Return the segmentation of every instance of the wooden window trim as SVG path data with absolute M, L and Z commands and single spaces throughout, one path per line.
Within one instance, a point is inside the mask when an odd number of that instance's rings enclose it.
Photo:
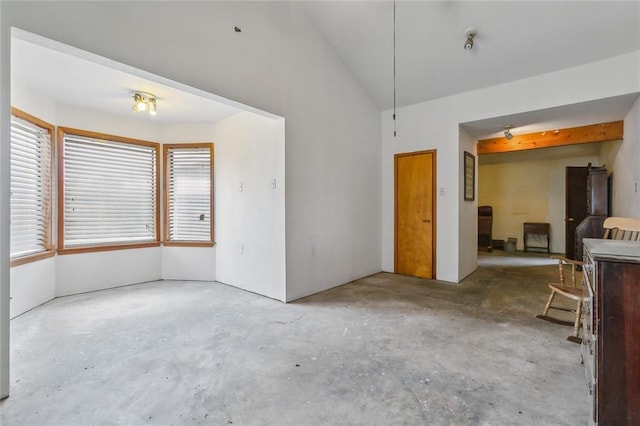
M 212 247 L 215 245 L 214 232 L 215 215 L 214 202 L 214 144 L 211 142 L 202 142 L 200 143 L 177 143 L 163 144 L 162 166 L 163 176 L 163 245 L 168 246 L 195 247 Z M 169 191 L 168 154 L 169 150 L 177 148 L 209 148 L 210 152 L 210 212 L 210 241 L 168 241 L 169 227 L 169 207 L 168 196 Z
M 10 261 L 10 267 L 14 267 L 42 260 L 53 257 L 56 253 L 55 249 L 49 249 L 49 250 L 30 255 L 13 258 Z
M 117 250 L 152 247 L 161 245 L 160 236 L 160 158 L 160 145 L 159 143 L 115 135 L 60 126 L 57 127 L 57 150 L 58 172 L 57 186 L 58 198 L 57 213 L 58 211 L 58 254 L 62 255 Z M 64 164 L 63 157 L 64 137 L 66 134 L 103 140 L 107 141 L 120 142 L 150 147 L 156 149 L 156 176 L 155 241 L 140 243 L 132 243 L 101 245 L 94 245 L 67 247 L 64 246 Z
M 191 242 L 171 241 L 163 241 L 163 245 L 169 247 L 173 246 L 176 247 L 214 247 L 216 243 L 212 242 L 201 242 L 195 241 Z
M 50 185 L 47 192 L 49 208 L 44 213 L 44 223 L 45 235 L 43 239 L 44 251 L 10 259 L 10 267 L 22 265 L 51 257 L 55 255 L 55 248 L 53 234 L 53 198 L 54 170 L 54 158 L 56 154 L 55 150 L 56 146 L 55 139 L 55 126 L 47 122 L 24 111 L 12 106 L 10 110 L 11 115 L 29 122 L 48 131 L 51 145 L 50 150 L 49 167 L 51 171 L 51 175 L 49 179 Z
M 58 249 L 58 254 L 61 255 L 76 254 L 97 252 L 106 251 L 122 250 L 142 248 L 157 247 L 162 244 L 158 241 L 156 242 L 140 243 L 108 245 L 98 245 L 77 247 L 65 248 Z

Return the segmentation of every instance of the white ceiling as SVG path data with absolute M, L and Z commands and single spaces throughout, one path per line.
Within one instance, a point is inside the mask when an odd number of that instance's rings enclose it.
M 52 100 L 66 105 L 77 106 L 111 114 L 160 123 L 213 123 L 238 113 L 241 109 L 217 97 L 204 94 L 194 94 L 197 90 L 174 84 L 169 85 L 161 83 L 162 79 L 85 52 L 78 51 L 21 31 L 15 31 L 12 40 L 11 63 L 13 85 L 18 80 L 22 84 Z M 133 112 L 133 91 L 143 91 L 157 95 L 157 115 Z M 46 47 L 41 44 L 47 44 L 53 47 Z M 62 52 L 61 48 L 71 53 Z
M 403 106 L 568 68 L 635 51 L 640 49 L 640 1 L 412 1 L 396 0 L 396 106 Z M 314 22 L 381 109 L 391 109 L 393 104 L 393 1 L 354 1 L 336 2 L 314 1 L 303 4 Z M 499 136 L 505 126 L 513 126 L 520 133 L 623 120 L 638 95 L 632 95 L 490 119 L 462 125 L 471 135 L 479 139 Z M 473 49 L 469 51 L 463 49 L 466 31 L 471 28 L 477 31 Z
M 407 105 L 596 61 L 640 49 L 640 1 L 410 1 L 398 0 L 396 4 L 397 68 L 397 106 Z M 14 30 L 12 49 L 12 76 L 57 101 L 132 117 L 131 91 L 142 90 L 158 95 L 158 115 L 136 114 L 141 119 L 161 122 L 214 122 L 239 112 L 247 107 L 100 57 Z M 393 1 L 305 1 L 300 3 L 329 43 L 382 110 L 393 106 Z M 623 119 L 637 96 L 633 95 L 462 124 L 470 134 L 480 139 L 499 135 L 504 126 L 510 125 L 524 132 L 576 126 Z M 464 51 L 465 30 L 471 27 L 478 31 L 472 51 Z
M 396 69 L 397 105 L 402 106 L 563 69 L 631 52 L 640 49 L 640 1 L 411 1 L 397 0 L 396 5 Z M 393 106 L 393 1 L 313 1 L 303 3 L 306 10 L 328 41 L 383 110 Z M 465 34 L 467 28 L 475 28 L 477 33 L 473 50 L 464 50 Z
M 574 104 L 482 120 L 473 122 L 461 123 L 461 127 L 478 139 L 483 139 L 503 136 L 503 132 L 506 126 L 511 126 L 513 135 L 566 128 L 623 120 L 637 98 L 639 94 L 632 94 L 587 102 Z

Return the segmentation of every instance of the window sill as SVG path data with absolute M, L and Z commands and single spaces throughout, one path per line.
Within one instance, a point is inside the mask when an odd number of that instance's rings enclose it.
M 164 246 L 189 247 L 212 247 L 216 244 L 213 242 L 203 242 L 173 241 L 164 241 L 163 244 Z
M 97 252 L 106 251 L 121 250 L 142 248 L 155 247 L 160 246 L 161 242 L 150 242 L 146 243 L 125 244 L 115 245 L 89 246 L 66 248 L 58 249 L 58 255 L 76 254 Z
M 10 260 L 10 267 L 14 267 L 41 260 L 48 258 L 53 257 L 56 253 L 54 249 L 34 254 L 14 258 Z

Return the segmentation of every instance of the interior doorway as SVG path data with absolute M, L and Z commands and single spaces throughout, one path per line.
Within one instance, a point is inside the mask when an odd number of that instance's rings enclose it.
M 436 225 L 435 220 L 436 202 L 435 198 L 436 178 L 436 150 L 430 150 L 417 152 L 396 154 L 394 158 L 395 190 L 395 244 L 394 269 L 396 273 L 431 279 L 435 277 L 435 241 Z

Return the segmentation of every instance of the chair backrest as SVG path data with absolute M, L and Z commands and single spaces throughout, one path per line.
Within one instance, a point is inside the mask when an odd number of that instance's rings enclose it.
M 479 206 L 478 209 L 478 216 L 493 216 L 492 206 Z
M 640 219 L 619 217 L 608 217 L 604 222 L 603 227 L 605 230 L 604 239 L 624 240 L 635 241 L 640 241 Z

